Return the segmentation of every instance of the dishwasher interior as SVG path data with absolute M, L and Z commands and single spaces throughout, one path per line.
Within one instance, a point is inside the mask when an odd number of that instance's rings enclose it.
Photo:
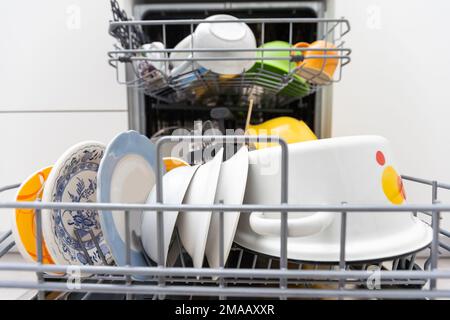
M 195 121 L 222 121 L 225 128 L 230 129 L 244 128 L 248 109 L 249 97 L 241 92 L 234 92 L 217 90 L 201 101 L 187 99 L 175 102 L 166 102 L 144 94 L 139 90 L 129 89 L 130 127 L 136 129 L 150 137 L 164 129 L 174 127 L 192 129 Z M 241 19 L 256 18 L 317 18 L 323 16 L 324 3 L 320 1 L 305 2 L 301 1 L 271 2 L 262 2 L 254 3 L 242 1 L 226 3 L 222 2 L 190 3 L 141 4 L 134 7 L 134 18 L 141 20 L 203 19 L 214 14 L 230 14 Z M 320 137 L 322 102 L 320 98 L 321 92 L 316 91 L 303 97 L 286 99 L 277 95 L 261 95 L 259 99 L 255 99 L 251 121 L 255 123 L 260 123 L 275 117 L 284 116 L 290 116 L 305 122 Z M 264 39 L 262 39 L 262 23 L 248 23 L 256 37 L 257 45 L 267 42 L 278 40 L 285 41 L 301 41 L 312 42 L 323 34 L 322 25 L 315 22 L 294 25 L 291 36 L 288 27 L 275 23 L 264 23 Z M 192 32 L 189 24 L 183 25 L 167 25 L 165 32 L 166 48 L 172 48 Z M 164 42 L 163 28 L 159 26 L 143 26 L 143 30 L 148 40 Z

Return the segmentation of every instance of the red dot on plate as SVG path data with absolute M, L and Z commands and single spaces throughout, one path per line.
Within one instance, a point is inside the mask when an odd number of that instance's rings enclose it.
M 383 166 L 385 163 L 385 159 L 384 155 L 381 151 L 377 151 L 376 156 L 376 161 L 377 161 L 379 165 Z

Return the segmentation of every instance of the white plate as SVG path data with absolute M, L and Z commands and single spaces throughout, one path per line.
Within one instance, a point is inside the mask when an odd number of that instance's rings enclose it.
M 164 175 L 163 180 L 163 200 L 164 204 L 181 205 L 192 178 L 199 167 L 198 165 L 196 166 L 186 166 L 175 168 Z M 158 261 L 157 223 L 157 213 L 154 211 L 144 211 L 142 218 L 142 226 L 141 230 L 143 246 L 146 252 L 153 261 Z M 178 211 L 166 211 L 164 214 L 164 261 L 166 261 L 170 243 L 178 215 Z M 147 204 L 156 204 L 156 189 L 154 186 L 147 200 Z
M 90 259 L 95 266 L 104 264 L 89 232 L 92 231 L 109 265 L 113 260 L 103 235 L 97 211 L 93 210 L 80 210 L 76 211 L 55 209 L 44 209 L 42 214 L 43 235 L 50 254 L 56 264 L 87 265 Z M 87 141 L 75 145 L 70 148 L 58 159 L 50 173 L 45 185 L 42 201 L 47 202 L 77 202 L 81 203 L 96 202 L 97 190 L 97 171 L 105 149 L 104 144 L 93 141 Z M 82 240 L 81 245 L 78 240 L 75 233 L 76 229 Z M 82 245 L 86 249 L 89 257 L 86 257 Z
M 222 202 L 226 205 L 241 205 L 244 197 L 246 185 L 248 169 L 248 149 L 244 145 L 235 155 L 221 165 L 221 170 L 215 200 L 215 204 Z M 206 248 L 206 255 L 210 268 L 216 268 L 220 267 L 219 261 L 220 257 L 219 250 L 220 237 L 219 228 L 219 213 L 216 212 L 212 214 L 207 243 Z M 239 219 L 240 212 L 224 212 L 224 263 L 226 263 L 234 238 Z
M 98 202 L 127 203 L 145 203 L 149 194 L 155 183 L 156 175 L 155 167 L 156 157 L 155 145 L 146 137 L 135 131 L 127 131 L 116 136 L 107 147 L 98 172 Z M 102 229 L 117 265 L 126 265 L 125 223 L 125 215 L 123 211 L 100 211 Z M 134 242 L 132 235 L 130 244 L 131 252 L 131 259 L 130 264 L 134 266 L 148 266 L 139 245 Z M 139 237 L 141 233 L 142 212 L 130 210 L 130 235 L 134 233 Z
M 202 267 L 210 223 L 211 217 L 211 212 L 191 212 L 181 212 L 178 219 L 177 225 L 181 241 L 184 247 L 193 260 L 194 267 L 198 268 Z M 200 166 L 193 178 L 186 194 L 184 204 L 210 205 L 214 203 L 217 185 L 222 161 L 223 149 L 221 149 L 212 160 Z
M 382 260 L 404 255 L 418 251 L 426 247 L 430 244 L 432 237 L 432 231 L 429 226 L 418 219 L 414 218 L 415 222 L 413 227 L 408 230 L 387 236 L 380 237 L 377 239 L 369 239 L 361 241 L 347 241 L 346 248 L 346 261 L 351 262 L 360 262 Z M 317 237 L 292 238 L 288 238 L 287 255 L 289 259 L 312 262 L 339 262 L 340 248 L 338 243 L 326 243 L 318 242 Z M 236 233 L 235 242 L 244 247 L 253 251 L 276 257 L 280 257 L 280 238 L 275 236 L 263 236 L 259 235 L 252 230 L 249 223 L 249 213 L 243 213 L 240 218 L 238 229 Z

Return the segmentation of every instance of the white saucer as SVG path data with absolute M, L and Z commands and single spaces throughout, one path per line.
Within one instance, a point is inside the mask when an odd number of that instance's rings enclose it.
M 181 205 L 192 178 L 199 167 L 198 165 L 196 166 L 186 166 L 175 168 L 164 175 L 163 180 L 163 200 L 164 204 Z M 158 261 L 157 222 L 157 213 L 154 211 L 144 211 L 142 218 L 142 225 L 141 230 L 143 246 L 146 252 L 153 261 Z M 178 215 L 178 211 L 168 211 L 163 213 L 164 217 L 164 261 L 166 261 L 170 243 Z M 147 204 L 156 204 L 156 189 L 154 186 L 147 200 Z
M 380 260 L 386 260 L 390 258 L 405 255 L 409 253 L 415 252 L 429 245 L 432 239 L 432 229 L 416 217 L 415 222 L 413 227 L 409 229 L 387 237 L 385 236 L 374 239 L 356 239 L 347 239 L 345 260 L 348 262 L 358 262 Z M 312 262 L 335 262 L 339 261 L 340 251 L 339 241 L 335 241 L 338 235 L 329 235 L 327 244 L 323 242 L 323 237 L 314 236 L 299 238 L 288 238 L 288 259 Z M 280 238 L 272 236 L 260 236 L 253 231 L 249 225 L 249 213 L 242 213 L 235 239 L 236 243 L 253 251 L 276 257 L 280 257 Z M 357 214 L 364 214 L 359 211 Z
M 198 268 L 202 267 L 205 251 L 211 217 L 211 212 L 181 212 L 178 219 L 177 225 L 181 241 L 184 247 L 193 260 L 194 267 Z M 212 160 L 200 166 L 192 180 L 185 197 L 184 204 L 210 205 L 214 203 L 215 195 L 220 172 L 223 154 L 223 149 L 221 149 Z
M 216 205 L 222 201 L 226 205 L 241 205 L 245 194 L 248 169 L 248 149 L 244 145 L 235 155 L 221 165 L 220 175 L 215 200 Z M 220 241 L 219 222 L 219 213 L 215 212 L 212 215 L 211 220 L 206 248 L 206 257 L 211 268 L 217 268 L 220 266 L 219 245 Z M 226 263 L 233 241 L 238 224 L 240 212 L 224 212 L 224 263 Z

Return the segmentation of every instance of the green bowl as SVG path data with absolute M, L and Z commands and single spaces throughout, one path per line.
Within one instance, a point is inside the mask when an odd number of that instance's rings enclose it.
M 279 85 L 279 80 L 271 79 L 271 74 L 275 75 L 275 77 L 289 75 L 289 70 L 293 71 L 296 67 L 296 63 L 285 60 L 266 60 L 262 61 L 257 61 L 247 73 L 253 74 L 260 72 L 255 82 L 256 83 L 264 87 L 269 87 L 272 85 Z M 310 89 L 307 81 L 294 73 L 293 80 L 278 93 L 280 94 L 292 97 L 301 97 L 307 95 Z M 259 48 L 286 48 L 286 51 L 271 51 L 257 52 L 257 57 L 284 57 L 282 58 L 290 57 L 290 51 L 291 47 L 288 42 L 280 41 L 267 42 Z

